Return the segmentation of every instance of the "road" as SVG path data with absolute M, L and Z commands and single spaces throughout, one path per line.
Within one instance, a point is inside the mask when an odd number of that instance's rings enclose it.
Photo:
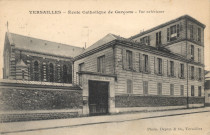
M 103 123 L 86 125 L 61 127 L 52 129 L 48 129 L 29 131 L 20 132 L 12 133 L 7 133 L 10 135 L 90 135 L 143 135 L 147 135 L 145 134 L 152 135 L 210 135 L 210 112 L 202 112 L 200 113 L 196 113 L 180 115 L 162 117 L 150 118 L 142 119 L 130 120 L 118 122 Z

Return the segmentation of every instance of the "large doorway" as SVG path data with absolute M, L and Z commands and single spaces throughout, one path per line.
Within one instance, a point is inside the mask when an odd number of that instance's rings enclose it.
M 89 79 L 89 107 L 90 115 L 98 115 L 107 114 L 108 112 L 108 96 L 109 82 L 95 81 L 90 81 Z

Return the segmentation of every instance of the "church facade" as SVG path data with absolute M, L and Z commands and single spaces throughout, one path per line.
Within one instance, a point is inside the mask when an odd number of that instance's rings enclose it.
M 82 114 L 102 114 L 123 112 L 149 110 L 156 110 L 173 109 L 195 107 L 204 107 L 204 33 L 205 25 L 190 16 L 185 15 L 133 36 L 129 38 L 124 38 L 113 34 L 109 34 L 86 49 L 51 42 L 23 36 L 11 33 L 7 33 L 5 38 L 4 59 L 4 79 L 11 79 L 31 81 L 53 82 L 60 83 L 69 83 L 82 89 Z

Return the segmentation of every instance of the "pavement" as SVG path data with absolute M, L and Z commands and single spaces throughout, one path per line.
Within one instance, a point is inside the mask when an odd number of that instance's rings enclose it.
M 45 130 L 51 129 L 55 129 L 69 127 L 76 127 L 88 125 L 93 125 L 111 123 L 115 123 L 128 121 L 132 121 L 144 119 L 148 119 L 162 117 L 174 116 L 179 115 L 183 115 L 201 113 L 208 113 L 208 111 L 210 115 L 210 107 L 207 107 L 203 108 L 190 109 L 174 110 L 167 111 L 149 112 L 144 112 L 125 114 L 109 115 L 97 116 L 93 116 L 76 118 L 62 119 L 46 120 L 34 121 L 16 122 L 4 123 L 0 123 L 0 134 L 18 133 L 30 131 Z

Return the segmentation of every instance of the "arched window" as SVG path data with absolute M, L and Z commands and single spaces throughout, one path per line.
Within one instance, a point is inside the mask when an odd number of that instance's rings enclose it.
M 35 81 L 39 81 L 39 65 L 37 61 L 35 61 L 34 64 L 34 79 Z
M 25 72 L 26 71 L 22 70 L 22 80 L 25 80 Z
M 63 65 L 63 82 L 66 83 L 68 82 L 68 77 L 67 70 L 67 66 L 65 65 Z
M 54 67 L 52 63 L 50 63 L 49 68 L 49 80 L 50 82 L 54 82 Z

